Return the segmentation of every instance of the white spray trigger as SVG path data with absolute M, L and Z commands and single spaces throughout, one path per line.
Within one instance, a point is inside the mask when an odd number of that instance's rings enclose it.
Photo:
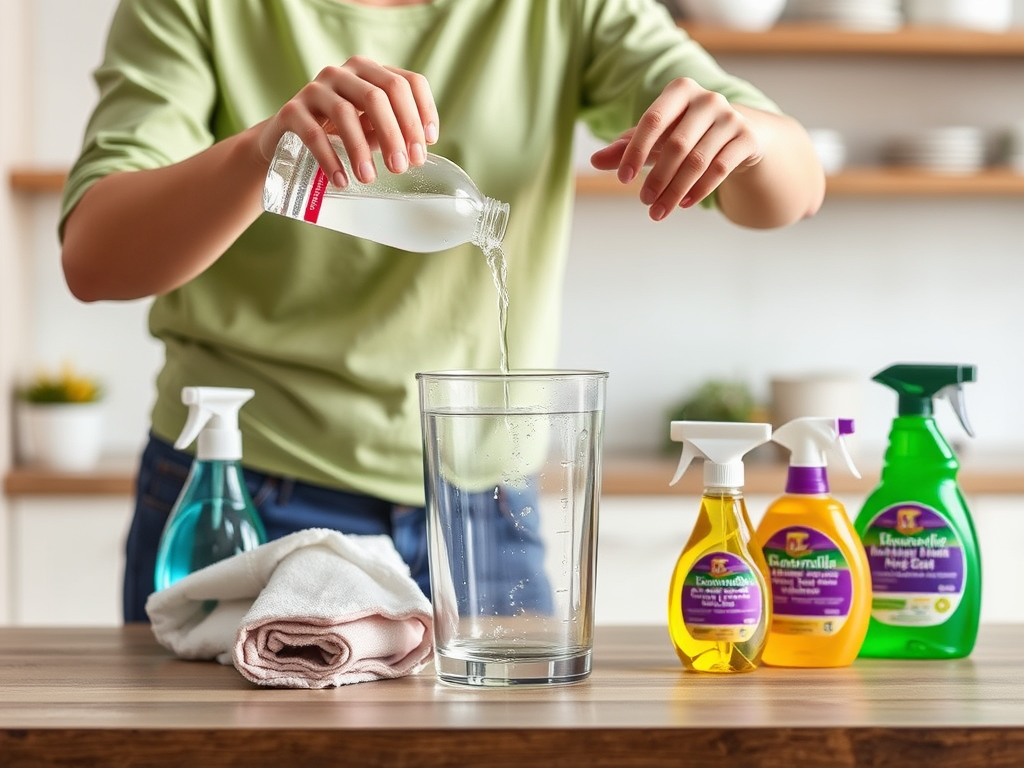
M 772 438 L 775 442 L 790 450 L 790 467 L 827 467 L 827 454 L 835 454 L 845 465 L 854 477 L 861 478 L 849 452 L 844 436 L 853 432 L 853 420 L 828 417 L 798 417 L 777 428 Z
M 742 486 L 744 478 L 743 455 L 769 440 L 771 436 L 771 425 L 758 423 L 729 422 L 672 421 L 670 435 L 673 441 L 683 442 L 683 451 L 675 475 L 669 485 L 673 485 L 682 477 L 694 457 L 700 456 L 704 457 L 704 485 L 708 487 L 729 488 Z
M 704 457 L 704 454 L 699 451 L 690 442 L 684 442 L 683 449 L 676 471 L 669 485 L 673 486 L 679 481 L 694 458 L 698 456 Z
M 253 389 L 205 387 L 184 387 L 182 391 L 182 402 L 189 407 L 188 417 L 174 448 L 181 450 L 186 448 L 198 439 L 197 458 L 201 460 L 239 460 L 242 454 L 241 433 L 238 427 L 238 412 L 242 405 L 254 396 Z
M 860 479 L 861 475 L 854 463 L 847 446 L 846 440 L 844 435 L 840 434 L 835 442 L 834 450 L 840 455 L 847 468 L 855 478 Z

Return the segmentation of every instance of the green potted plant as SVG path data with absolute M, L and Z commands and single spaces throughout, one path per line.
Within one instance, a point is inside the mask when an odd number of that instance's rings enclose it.
M 668 409 L 666 414 L 668 421 L 700 421 L 737 422 L 756 421 L 761 416 L 761 412 L 749 387 L 744 382 L 713 379 L 705 382 Z M 666 430 L 664 449 L 666 453 L 677 453 L 679 445 L 670 439 Z
M 18 412 L 19 455 L 23 462 L 61 471 L 79 472 L 93 469 L 99 461 L 103 439 L 103 420 L 102 403 L 104 392 L 98 379 L 77 372 L 71 364 L 65 364 L 56 374 L 42 369 L 26 384 L 17 390 Z

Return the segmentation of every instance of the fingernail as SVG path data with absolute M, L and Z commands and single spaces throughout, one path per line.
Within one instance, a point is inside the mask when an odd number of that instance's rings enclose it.
M 650 210 L 650 216 L 653 220 L 658 221 L 662 220 L 666 215 L 666 211 L 665 207 L 659 204 L 654 206 Z
M 408 167 L 408 161 L 404 152 L 399 151 L 394 153 L 390 158 L 391 164 L 391 168 L 397 173 L 404 172 Z
M 631 182 L 635 177 L 635 173 L 632 167 L 624 166 L 619 168 L 617 176 L 620 182 L 627 184 Z
M 424 126 L 425 139 L 428 143 L 432 144 L 436 142 L 438 137 L 438 126 L 431 121 Z
M 651 205 L 657 199 L 657 195 L 651 190 L 647 188 L 643 188 L 645 189 L 641 190 L 640 197 L 641 202 L 645 205 Z
M 332 182 L 335 187 L 340 188 L 345 188 L 347 185 L 347 180 L 344 173 L 340 170 L 333 173 L 332 178 Z
M 373 163 L 367 161 L 363 161 L 358 165 L 359 178 L 364 183 L 371 183 L 376 177 L 376 171 Z
M 417 142 L 412 144 L 410 147 L 410 158 L 413 165 L 422 165 L 425 161 L 425 150 L 423 145 Z
M 694 204 L 694 200 L 691 196 L 687 195 L 681 200 L 680 205 L 681 208 L 689 208 Z

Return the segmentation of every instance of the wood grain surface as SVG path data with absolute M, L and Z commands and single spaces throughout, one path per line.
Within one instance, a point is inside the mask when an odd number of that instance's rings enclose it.
M 593 675 L 583 683 L 566 687 L 478 690 L 438 684 L 429 667 L 417 676 L 319 691 L 265 689 L 249 684 L 232 667 L 178 660 L 158 645 L 145 625 L 114 629 L 0 629 L 0 763 L 3 767 L 84 765 L 225 766 L 229 765 L 448 766 L 676 766 L 902 766 L 1006 768 L 1024 765 L 1024 626 L 984 626 L 975 653 L 969 659 L 939 662 L 859 660 L 851 667 L 833 670 L 792 670 L 763 667 L 752 674 L 722 677 L 684 673 L 663 627 L 597 627 Z

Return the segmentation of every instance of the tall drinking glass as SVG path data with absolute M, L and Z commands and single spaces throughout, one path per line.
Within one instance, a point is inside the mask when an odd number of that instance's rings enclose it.
M 606 372 L 541 370 L 505 373 L 485 371 L 446 371 L 417 374 L 422 420 L 436 671 L 442 682 L 484 686 L 572 683 L 586 678 L 591 668 L 598 517 Z

